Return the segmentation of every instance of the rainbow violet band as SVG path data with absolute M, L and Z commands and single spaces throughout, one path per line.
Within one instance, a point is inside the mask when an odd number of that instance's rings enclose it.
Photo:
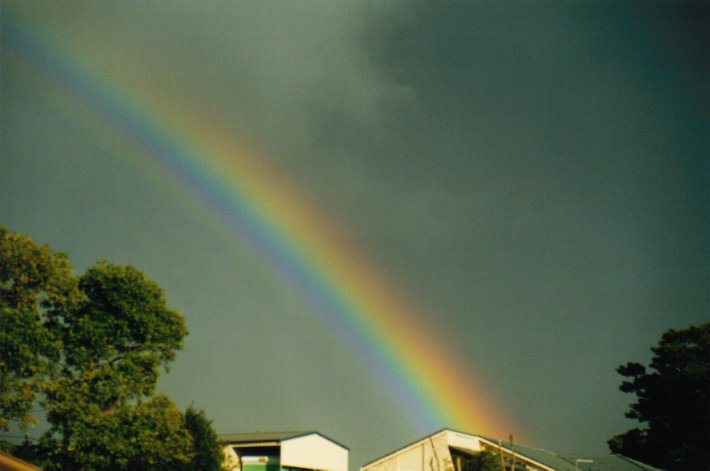
M 161 167 L 164 178 L 177 180 L 188 194 L 221 220 L 234 234 L 247 242 L 286 282 L 295 287 L 314 306 L 314 314 L 333 329 L 364 363 L 377 383 L 387 390 L 393 403 L 424 433 L 446 427 L 505 438 L 511 431 L 505 415 L 471 376 L 432 326 L 423 325 L 421 317 L 358 251 L 342 237 L 334 227 L 299 195 L 298 189 L 275 169 L 267 167 L 257 153 L 251 150 L 212 113 L 201 113 L 199 103 L 178 104 L 135 86 L 126 86 L 104 71 L 100 65 L 74 51 L 59 39 L 33 28 L 31 22 L 19 18 L 6 8 L 2 17 L 2 44 L 11 57 L 65 95 L 73 110 L 77 107 L 93 116 L 106 133 L 125 141 Z

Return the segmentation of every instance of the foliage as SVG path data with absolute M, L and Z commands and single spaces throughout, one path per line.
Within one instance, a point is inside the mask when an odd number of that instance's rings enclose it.
M 52 252 L 49 247 L 37 245 L 27 236 L 9 233 L 6 228 L 0 227 L 0 353 L 0 430 L 8 431 L 12 421 L 23 431 L 37 421 L 31 414 L 31 408 L 37 397 L 43 378 L 48 374 L 53 360 L 58 359 L 61 342 L 47 326 L 48 314 L 58 311 L 67 311 L 79 298 L 79 290 L 66 255 Z
M 118 407 L 109 413 L 103 413 L 80 399 L 64 406 L 64 410 L 72 413 L 73 417 L 43 436 L 34 456 L 45 458 L 44 465 L 47 470 L 77 469 L 94 470 L 149 470 L 174 469 L 175 465 L 192 459 L 192 440 L 186 428 L 182 414 L 169 398 L 159 395 L 134 406 L 126 405 Z
M 467 453 L 452 453 L 452 457 L 457 466 L 453 468 L 457 471 L 500 471 L 501 469 L 500 455 L 495 454 L 489 451 L 480 451 L 482 452 L 469 454 Z
M 182 347 L 182 339 L 187 333 L 182 315 L 167 308 L 162 289 L 155 283 L 144 278 L 142 273 L 130 266 L 123 267 L 101 262 L 88 270 L 79 280 L 79 287 L 85 296 L 75 310 L 64 313 L 62 318 L 57 320 L 55 329 L 63 340 L 63 360 L 59 376 L 48 392 L 49 401 L 58 402 L 53 398 L 57 394 L 80 394 L 90 402 L 106 410 L 152 394 L 159 374 L 159 368 L 175 357 L 175 352 Z M 50 417 L 54 410 L 50 407 Z
M 202 410 L 198 410 L 191 406 L 185 411 L 185 425 L 192 438 L 194 457 L 190 463 L 184 464 L 176 469 L 184 471 L 220 471 L 222 468 L 223 458 L 221 449 L 221 445 L 210 421 Z
M 710 462 L 710 322 L 678 331 L 670 330 L 663 335 L 659 344 L 651 349 L 654 354 L 648 371 L 645 366 L 635 362 L 628 363 L 617 368 L 618 373 L 630 379 L 622 382 L 620 388 L 623 392 L 636 394 L 637 400 L 626 413 L 627 417 L 648 425 L 644 429 L 635 428 L 608 440 L 611 452 L 623 454 L 658 467 L 671 470 L 702 469 Z
M 204 413 L 192 410 L 184 416 L 169 398 L 154 393 L 161 368 L 174 359 L 187 333 L 183 317 L 167 306 L 163 290 L 133 267 L 99 262 L 76 279 L 66 257 L 36 244 L 27 236 L 12 234 L 0 227 L 0 350 L 0 428 L 8 430 L 12 422 L 25 429 L 32 423 L 31 408 L 38 402 L 43 408 L 50 429 L 35 443 L 26 443 L 15 448 L 15 453 L 43 465 L 48 470 L 58 469 L 113 470 L 174 469 L 197 458 L 207 459 L 210 438 L 216 438 Z

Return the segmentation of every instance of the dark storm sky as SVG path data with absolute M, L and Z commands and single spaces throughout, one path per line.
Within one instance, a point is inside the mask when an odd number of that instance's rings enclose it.
M 3 14 L 54 42 L 58 51 L 113 72 L 126 90 L 159 84 L 214 110 L 264 151 L 262 158 L 288 176 L 306 200 L 361 248 L 402 294 L 421 309 L 422 321 L 440 331 L 475 377 L 503 403 L 529 444 L 557 451 L 605 451 L 605 439 L 634 425 L 622 417 L 629 399 L 618 391 L 617 364 L 650 358 L 649 349 L 669 327 L 682 328 L 708 319 L 708 201 L 710 18 L 707 4 L 688 2 L 81 2 L 2 2 Z M 355 466 L 422 436 L 369 378 L 367 369 L 309 314 L 309 305 L 246 246 L 209 228 L 189 207 L 190 195 L 161 191 L 139 166 L 67 108 L 65 92 L 48 77 L 37 77 L 4 37 L 2 44 L 2 138 L 0 160 L 0 223 L 68 253 L 80 271 L 98 258 L 136 265 L 165 288 L 170 302 L 185 315 L 192 335 L 161 387 L 183 407 L 195 401 L 222 432 L 314 428 L 349 446 Z

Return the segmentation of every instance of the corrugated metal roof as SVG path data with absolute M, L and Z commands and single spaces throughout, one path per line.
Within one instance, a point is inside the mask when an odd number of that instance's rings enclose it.
M 659 469 L 617 454 L 588 454 L 584 455 L 560 454 L 559 456 L 574 464 L 577 459 L 591 460 L 592 463 L 579 462 L 579 469 L 583 471 L 663 471 Z
M 558 471 L 663 471 L 657 468 L 641 463 L 621 455 L 607 454 L 560 454 L 528 446 L 515 444 L 514 448 L 515 454 L 548 467 L 553 468 Z M 478 435 L 474 435 L 450 429 L 443 429 L 435 433 L 405 446 L 367 463 L 361 469 L 372 465 L 380 461 L 388 458 L 416 444 L 447 432 L 452 432 L 479 438 L 489 443 L 489 446 L 498 447 L 499 440 Z M 506 451 L 511 452 L 510 443 L 504 441 L 499 443 Z M 592 463 L 584 462 L 576 463 L 577 459 L 586 460 L 592 460 Z
M 557 471 L 576 471 L 574 465 L 570 468 L 568 461 L 560 457 L 556 454 L 545 450 L 518 444 L 514 444 L 514 451 L 516 455 L 520 455 L 534 461 L 549 467 L 553 468 Z M 501 441 L 500 446 L 506 450 L 511 451 L 510 443 Z M 497 446 L 499 441 L 484 437 L 481 437 L 482 439 L 490 442 Z
M 663 471 L 659 469 L 636 461 L 621 455 L 614 454 L 582 453 L 578 454 L 562 453 L 557 453 L 522 445 L 515 445 L 515 453 L 529 457 L 534 460 L 546 465 L 554 468 L 559 471 Z M 510 450 L 510 444 L 504 442 L 500 444 L 506 449 Z M 583 460 L 578 463 L 577 460 Z

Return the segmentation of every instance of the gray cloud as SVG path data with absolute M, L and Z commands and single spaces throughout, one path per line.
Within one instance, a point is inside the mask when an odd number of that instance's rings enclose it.
M 76 2 L 5 2 L 81 60 L 97 63 L 129 94 L 135 89 L 154 91 L 153 99 L 199 104 L 212 124 L 246 136 L 301 192 L 299 196 L 319 210 L 367 255 L 459 354 L 473 376 L 492 390 L 529 435 L 530 444 L 556 450 L 604 450 L 604 439 L 629 427 L 622 415 L 627 400 L 617 390 L 616 365 L 643 357 L 665 328 L 682 326 L 707 318 L 707 179 L 707 38 L 699 24 L 704 9 L 696 4 L 471 2 L 444 5 L 426 2 Z M 178 400 L 204 407 L 223 431 L 292 427 L 321 427 L 352 447 L 355 465 L 417 438 L 413 427 L 334 334 L 320 326 L 309 305 L 233 236 L 204 228 L 213 222 L 192 214 L 200 211 L 153 188 L 150 180 L 52 101 L 53 92 L 22 76 L 3 49 L 3 126 L 0 213 L 7 224 L 68 251 L 84 265 L 98 257 L 130 262 L 155 275 L 186 314 L 193 333 L 164 385 Z M 288 383 L 266 401 L 274 376 Z

